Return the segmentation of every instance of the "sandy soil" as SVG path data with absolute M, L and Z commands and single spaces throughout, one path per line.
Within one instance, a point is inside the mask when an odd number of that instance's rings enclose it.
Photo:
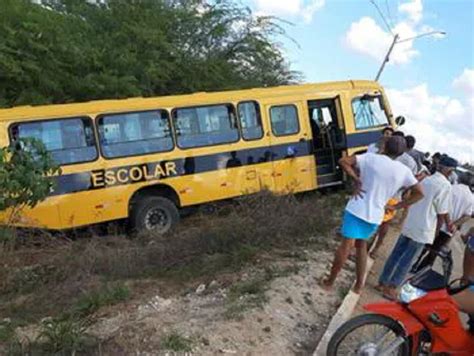
M 196 285 L 193 291 L 184 295 L 164 297 L 159 288 L 143 298 L 101 312 L 97 321 L 88 331 L 103 341 L 102 351 L 106 354 L 157 354 L 163 350 L 162 341 L 164 336 L 175 333 L 192 340 L 192 354 L 201 355 L 227 354 L 246 355 L 310 355 L 315 348 L 329 321 L 353 281 L 354 266 L 351 261 L 341 275 L 334 292 L 330 293 L 324 292 L 318 285 L 319 280 L 331 261 L 332 252 L 305 251 L 306 257 L 292 264 L 291 272 L 271 280 L 265 293 L 266 300 L 261 307 L 255 307 L 244 310 L 240 318 L 229 317 L 229 288 L 224 281 L 216 280 L 205 286 L 204 291 L 195 291 L 204 287 Z M 251 279 L 260 272 L 253 266 L 251 270 L 244 271 L 237 277 L 244 281 Z M 288 261 L 280 260 L 271 267 L 287 270 Z M 245 306 L 245 294 L 239 299 Z

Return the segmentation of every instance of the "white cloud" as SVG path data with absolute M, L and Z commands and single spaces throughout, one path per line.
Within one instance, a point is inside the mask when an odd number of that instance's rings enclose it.
M 345 37 L 345 41 L 348 47 L 355 51 L 369 56 L 378 61 L 382 61 L 393 40 L 393 36 L 389 33 L 383 30 L 372 17 L 362 17 L 359 21 L 352 23 L 350 28 Z M 398 44 L 395 46 L 390 58 L 390 63 L 399 64 L 408 63 L 411 59 L 420 53 L 413 48 L 413 41 L 407 41 Z M 401 22 L 393 30 L 400 34 L 400 38 L 407 38 L 415 36 L 414 30 L 407 23 Z
M 324 6 L 326 0 L 253 0 L 257 15 L 273 15 L 271 16 L 302 18 L 305 23 L 310 23 L 315 12 L 319 10 Z
M 465 98 L 461 99 L 445 96 L 433 95 L 426 84 L 422 84 L 417 86 L 403 90 L 391 89 L 387 90 L 394 114 L 406 116 L 408 122 L 401 128 L 405 133 L 414 135 L 417 140 L 417 147 L 421 150 L 433 153 L 438 151 L 449 154 L 464 162 L 474 162 L 474 143 L 472 139 L 474 135 L 474 106 L 470 104 L 470 100 Z
M 383 28 L 371 17 L 362 17 L 357 21 L 352 23 L 345 36 L 345 42 L 347 47 L 357 52 L 368 56 L 374 59 L 378 62 L 382 61 L 392 42 L 394 34 L 398 34 L 400 42 L 396 44 L 391 55 L 389 64 L 403 64 L 408 63 L 420 53 L 415 49 L 413 40 L 405 41 L 404 39 L 412 38 L 421 33 L 433 32 L 433 28 L 426 24 L 421 23 L 423 16 L 423 5 L 421 0 L 410 0 L 399 5 L 398 10 L 401 20 L 393 26 L 393 34 Z M 434 38 L 439 38 L 443 35 L 433 35 Z
M 403 14 L 407 15 L 410 21 L 414 23 L 418 23 L 421 21 L 423 14 L 423 7 L 422 0 L 411 0 L 404 3 L 401 3 L 398 7 L 398 11 Z
M 471 99 L 474 99 L 474 68 L 470 69 L 466 68 L 461 75 L 454 79 L 453 83 L 453 87 L 462 91 Z

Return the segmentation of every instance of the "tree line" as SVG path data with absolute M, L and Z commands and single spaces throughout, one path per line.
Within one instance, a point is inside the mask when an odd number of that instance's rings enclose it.
M 0 0 L 0 106 L 6 107 L 18 105 L 73 102 L 107 98 L 120 98 L 138 96 L 150 96 L 288 84 L 299 80 L 299 73 L 291 70 L 278 41 L 285 33 L 278 20 L 271 17 L 256 17 L 250 9 L 230 0 L 218 0 L 210 2 L 205 0 L 103 0 L 96 3 L 83 0 L 44 0 L 39 4 L 30 0 Z

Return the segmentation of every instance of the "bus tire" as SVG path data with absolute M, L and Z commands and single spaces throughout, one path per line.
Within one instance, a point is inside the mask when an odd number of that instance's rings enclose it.
M 152 233 L 165 234 L 174 226 L 178 223 L 180 217 L 178 209 L 174 202 L 167 198 L 154 196 L 146 196 L 138 200 L 133 208 L 132 208 L 130 216 L 130 224 L 133 232 L 138 233 Z

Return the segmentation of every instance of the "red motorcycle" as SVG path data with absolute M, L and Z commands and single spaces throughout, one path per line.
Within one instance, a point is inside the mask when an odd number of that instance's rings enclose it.
M 461 321 L 458 306 L 452 296 L 468 288 L 469 284 L 463 284 L 459 279 L 448 284 L 452 261 L 446 261 L 446 256 L 439 256 L 443 258 L 444 276 L 428 267 L 417 273 L 402 286 L 398 301 L 370 304 L 363 307 L 371 314 L 360 315 L 343 324 L 333 335 L 328 345 L 327 356 L 342 355 L 363 355 L 367 356 L 392 355 L 423 355 L 440 354 L 474 356 L 474 336 L 465 329 Z

